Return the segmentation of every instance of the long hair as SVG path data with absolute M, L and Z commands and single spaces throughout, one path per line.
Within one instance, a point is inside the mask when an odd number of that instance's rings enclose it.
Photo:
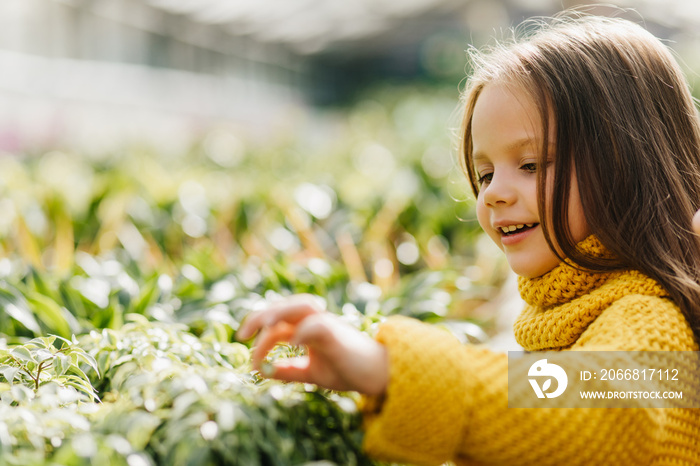
M 693 214 L 700 206 L 700 124 L 696 107 L 681 69 L 666 46 L 640 26 L 622 19 L 577 16 L 556 18 L 523 40 L 500 46 L 488 54 L 473 54 L 474 70 L 464 95 L 464 115 L 461 131 L 461 159 L 476 196 L 479 190 L 472 159 L 471 122 L 474 106 L 484 85 L 497 81 L 515 85 L 527 92 L 537 105 L 543 128 L 540 166 L 545 166 L 550 128 L 554 124 L 555 162 L 551 170 L 538 170 L 538 205 L 541 225 L 548 244 L 560 259 L 568 258 L 581 268 L 597 271 L 636 269 L 660 282 L 680 308 L 700 342 L 700 241 L 690 228 Z M 583 211 L 590 230 L 616 258 L 590 258 L 577 247 L 568 226 L 568 204 L 572 169 L 575 169 Z M 551 176 L 551 198 L 545 199 L 547 178 Z

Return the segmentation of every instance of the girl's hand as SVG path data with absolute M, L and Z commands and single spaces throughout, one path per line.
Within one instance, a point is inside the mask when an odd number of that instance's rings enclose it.
M 275 304 L 266 310 L 255 312 L 247 316 L 237 333 L 237 337 L 243 341 L 259 331 L 252 353 L 253 365 L 262 375 L 282 380 L 316 384 L 330 389 L 344 391 L 352 390 L 371 395 L 379 395 L 385 392 L 389 377 L 388 358 L 386 348 L 367 335 L 342 321 L 338 316 L 324 311 L 313 297 L 308 295 L 297 295 Z M 284 342 L 297 346 L 306 346 L 307 356 L 280 360 L 271 366 L 262 367 L 265 356 L 277 344 Z

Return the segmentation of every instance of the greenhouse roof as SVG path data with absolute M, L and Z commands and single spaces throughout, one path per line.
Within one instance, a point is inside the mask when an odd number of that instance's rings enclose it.
M 300 53 L 311 54 L 325 51 L 340 45 L 382 48 L 401 34 L 418 34 L 428 23 L 433 30 L 442 24 L 455 23 L 462 24 L 470 30 L 488 26 L 491 31 L 500 27 L 507 27 L 528 16 L 555 13 L 564 7 L 573 7 L 597 3 L 593 1 L 527 0 L 332 0 L 146 0 L 150 5 L 174 14 L 181 14 L 196 22 L 221 25 L 231 34 L 249 36 L 264 43 L 283 43 Z M 619 0 L 614 3 L 619 7 L 633 9 L 630 15 L 672 30 L 681 30 L 695 35 L 700 21 L 700 7 L 696 0 Z M 612 11 L 608 3 L 600 1 L 601 5 L 594 8 Z

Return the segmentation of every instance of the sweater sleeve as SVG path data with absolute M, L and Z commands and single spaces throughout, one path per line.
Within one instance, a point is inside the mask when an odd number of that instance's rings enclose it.
M 477 347 L 462 345 L 446 331 L 405 317 L 392 317 L 380 327 L 377 339 L 387 347 L 390 360 L 390 383 L 380 407 L 375 399 L 366 399 L 364 447 L 371 456 L 381 459 L 419 464 L 439 464 L 450 460 L 460 464 L 536 464 L 540 465 L 613 464 L 649 464 L 657 451 L 660 440 L 663 410 L 645 409 L 526 409 L 508 408 L 508 356 Z

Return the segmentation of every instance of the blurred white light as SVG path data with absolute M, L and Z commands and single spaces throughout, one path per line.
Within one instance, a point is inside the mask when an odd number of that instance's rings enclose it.
M 163 274 L 157 278 L 157 284 L 159 288 L 163 294 L 168 294 L 172 291 L 173 285 L 172 279 L 169 275 Z
M 182 183 L 178 190 L 178 197 L 183 208 L 188 212 L 196 215 L 200 217 L 204 217 L 208 215 L 209 211 L 209 203 L 206 196 L 206 190 L 201 184 L 193 180 L 189 180 Z
M 143 254 L 147 247 L 146 241 L 136 227 L 132 223 L 128 222 L 121 226 L 122 227 L 116 235 L 124 248 L 129 254 L 133 258 L 137 260 L 142 258 Z
M 280 226 L 276 228 L 269 234 L 267 238 L 271 245 L 276 249 L 283 252 L 285 251 L 289 251 L 299 245 L 296 238 L 290 231 L 285 228 Z
M 360 314 L 357 308 L 354 304 L 350 303 L 344 303 L 341 309 L 343 315 L 346 316 L 353 316 L 351 317 L 359 316 Z
M 139 454 L 137 453 L 132 453 L 134 454 L 130 454 L 127 458 L 127 462 L 128 466 L 151 466 L 151 463 L 144 458 Z
M 108 282 L 101 279 L 89 278 L 80 281 L 79 289 L 85 298 L 91 301 L 101 308 L 106 308 L 109 303 L 109 296 L 111 288 Z
M 442 290 L 437 290 L 432 293 L 431 294 L 431 299 L 432 299 L 446 306 L 450 304 L 452 302 L 452 298 L 450 294 L 446 291 Z
M 131 297 L 135 297 L 139 295 L 140 290 L 138 285 L 136 281 L 132 278 L 125 272 L 123 272 L 118 274 L 117 278 L 117 282 L 122 289 L 126 291 Z
M 121 271 L 122 273 L 123 268 L 122 264 L 116 260 L 112 259 L 103 262 L 101 266 L 102 272 L 105 276 L 116 277 Z
M 12 271 L 12 263 L 10 259 L 6 258 L 2 258 L 1 260 L 0 258 L 0 277 L 5 277 L 9 276 Z
M 206 233 L 207 229 L 207 225 L 205 220 L 199 216 L 194 214 L 188 213 L 182 221 L 181 225 L 184 232 L 189 236 L 195 238 L 202 237 Z
M 377 261 L 374 265 L 374 273 L 379 277 L 384 278 L 388 278 L 393 274 L 394 270 L 394 266 L 391 260 L 386 258 L 382 258 Z
M 81 251 L 77 251 L 75 257 L 76 262 L 88 275 L 92 276 L 100 274 L 102 270 L 100 263 L 90 254 Z
M 352 294 L 356 295 L 356 299 L 366 301 L 375 301 L 379 299 L 382 294 L 382 290 L 377 286 L 367 282 L 362 282 L 353 287 L 351 291 L 351 296 Z
M 259 271 L 255 266 L 250 265 L 246 266 L 241 275 L 241 280 L 243 284 L 246 288 L 251 289 L 255 288 L 262 280 L 262 276 Z
M 455 281 L 455 285 L 459 290 L 464 291 L 465 291 L 470 289 L 472 285 L 472 280 L 469 278 L 465 276 L 459 276 Z
M 335 194 L 330 188 L 317 186 L 310 183 L 302 183 L 295 191 L 294 196 L 297 203 L 306 211 L 315 217 L 321 219 L 327 218 L 332 211 L 335 199 Z
M 209 300 L 216 302 L 223 302 L 228 301 L 234 298 L 236 294 L 236 289 L 233 283 L 227 280 L 221 280 L 213 285 L 209 293 Z
M 20 322 L 28 329 L 36 333 L 42 332 L 36 320 L 29 310 L 25 308 L 20 308 L 15 305 L 10 303 L 4 307 L 4 312 L 16 320 Z
M 318 258 L 313 258 L 309 260 L 308 265 L 309 270 L 315 274 L 325 277 L 329 276 L 332 270 L 328 262 L 322 259 Z
M 184 264 L 181 269 L 181 274 L 186 278 L 192 282 L 197 283 L 202 283 L 204 278 L 202 273 L 197 268 L 190 264 Z
M 32 202 L 27 208 L 24 213 L 24 218 L 30 231 L 37 236 L 43 236 L 48 228 L 48 221 L 44 212 L 36 202 Z
M 97 445 L 94 438 L 91 434 L 87 433 L 83 433 L 75 436 L 71 442 L 74 453 L 80 457 L 86 458 L 93 457 L 97 452 Z
M 416 263 L 420 257 L 419 249 L 415 243 L 407 241 L 402 243 L 397 247 L 396 251 L 397 259 L 403 264 L 408 265 L 412 265 Z
M 236 420 L 236 407 L 234 403 L 229 401 L 224 401 L 220 406 L 216 414 L 217 421 L 223 431 L 229 431 L 235 426 Z
M 119 435 L 113 434 L 109 434 L 106 439 L 109 445 L 110 446 L 121 455 L 126 455 L 130 454 L 133 450 L 132 446 L 127 439 Z
M 221 130 L 215 130 L 208 134 L 203 143 L 204 151 L 209 158 L 220 166 L 228 168 L 236 166 L 242 161 L 245 151 L 245 146 L 239 138 L 229 131 Z

